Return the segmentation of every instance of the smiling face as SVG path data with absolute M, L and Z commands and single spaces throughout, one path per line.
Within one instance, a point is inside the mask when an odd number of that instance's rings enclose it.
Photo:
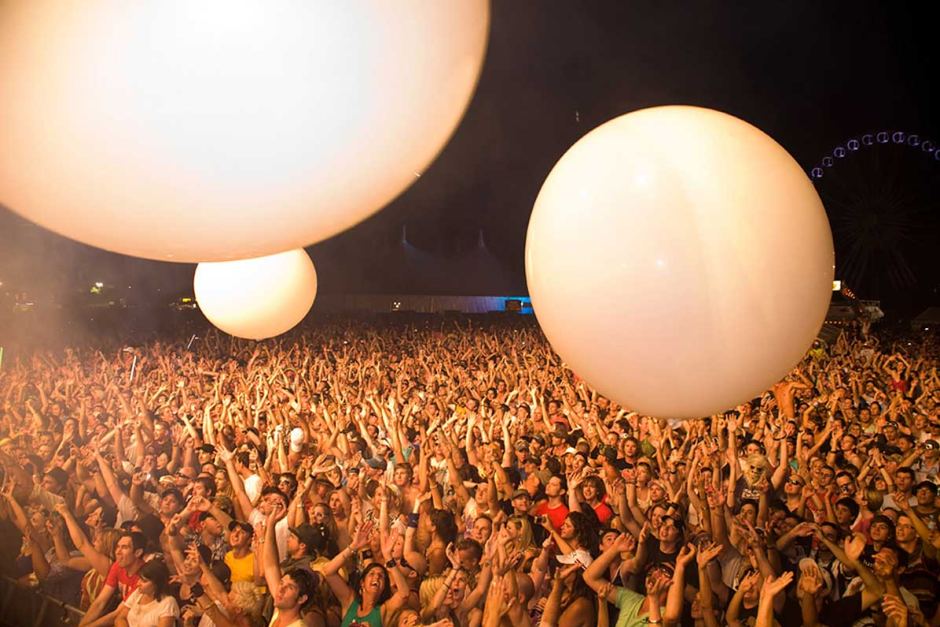
M 383 567 L 377 566 L 371 566 L 365 573 L 360 584 L 360 593 L 362 597 L 368 596 L 374 600 L 379 598 L 385 589 L 386 584 L 385 581 L 386 575 Z
M 198 554 L 187 552 L 183 562 L 182 569 L 182 574 L 189 576 L 197 575 L 200 571 L 200 563 Z
M 238 548 L 245 548 L 250 544 L 252 536 L 239 526 L 237 526 L 231 530 L 229 534 L 229 543 L 233 549 Z
M 479 543 L 485 545 L 492 533 L 493 528 L 492 523 L 489 519 L 481 517 L 475 520 L 472 528 L 470 532 L 470 536 Z

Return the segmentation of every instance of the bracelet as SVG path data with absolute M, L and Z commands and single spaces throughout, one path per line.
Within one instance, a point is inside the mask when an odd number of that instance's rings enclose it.
M 407 526 L 411 528 L 417 528 L 419 520 L 419 513 L 414 513 L 410 514 L 409 513 Z

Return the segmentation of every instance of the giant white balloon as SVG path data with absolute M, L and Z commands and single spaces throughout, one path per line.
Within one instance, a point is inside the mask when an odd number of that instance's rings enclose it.
M 305 250 L 299 249 L 264 257 L 226 262 L 208 262 L 197 265 L 194 280 L 196 301 L 203 313 L 216 327 L 234 336 L 258 340 L 277 336 L 291 329 L 303 319 L 313 304 L 317 289 L 317 276 L 313 265 Z
M 488 0 L 2 0 L 0 14 L 0 202 L 42 226 L 85 243 L 126 254 L 163 260 L 198 262 L 257 257 L 307 245 L 333 235 L 374 213 L 410 185 L 434 159 L 456 126 L 472 94 L 482 63 L 489 27 Z
M 786 151 L 762 131 L 730 115 L 702 108 L 671 106 L 643 110 L 618 117 L 593 130 L 571 147 L 551 171 L 538 195 L 528 228 L 525 256 L 528 285 L 538 320 L 551 344 L 572 369 L 605 394 L 637 412 L 662 417 L 679 418 L 709 415 L 734 406 L 769 388 L 801 359 L 823 322 L 831 295 L 834 255 L 831 233 L 823 206 L 808 177 Z

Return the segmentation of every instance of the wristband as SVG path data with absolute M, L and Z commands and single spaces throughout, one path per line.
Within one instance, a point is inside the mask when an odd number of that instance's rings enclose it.
M 419 513 L 412 513 L 408 515 L 408 521 L 407 525 L 411 528 L 417 528 L 419 520 Z

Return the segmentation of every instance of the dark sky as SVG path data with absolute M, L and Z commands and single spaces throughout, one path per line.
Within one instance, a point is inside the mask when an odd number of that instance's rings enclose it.
M 609 119 L 639 108 L 669 104 L 699 105 L 725 111 L 758 126 L 782 144 L 807 170 L 847 139 L 883 129 L 904 131 L 940 141 L 934 19 L 926 2 L 915 6 L 871 1 L 687 2 L 552 0 L 494 0 L 489 47 L 478 88 L 461 125 L 438 159 L 411 188 L 373 218 L 311 250 L 324 292 L 398 290 L 383 271 L 406 224 L 410 243 L 429 252 L 453 256 L 473 248 L 481 228 L 491 252 L 504 264 L 517 290 L 524 290 L 523 249 L 528 216 L 542 182 L 558 158 L 582 135 Z M 935 255 L 939 163 L 915 148 L 872 147 L 849 168 L 838 162 L 819 188 L 829 211 L 838 213 L 837 254 L 868 255 L 867 271 L 858 274 L 861 295 L 920 305 L 935 297 L 938 283 Z M 137 299 L 164 299 L 168 292 L 188 289 L 193 267 L 137 260 L 92 249 L 38 229 L 0 207 L 0 279 L 8 285 L 26 285 L 51 293 L 99 279 L 132 287 Z M 901 222 L 892 251 L 869 237 Z M 894 280 L 886 269 L 900 252 L 910 272 Z

